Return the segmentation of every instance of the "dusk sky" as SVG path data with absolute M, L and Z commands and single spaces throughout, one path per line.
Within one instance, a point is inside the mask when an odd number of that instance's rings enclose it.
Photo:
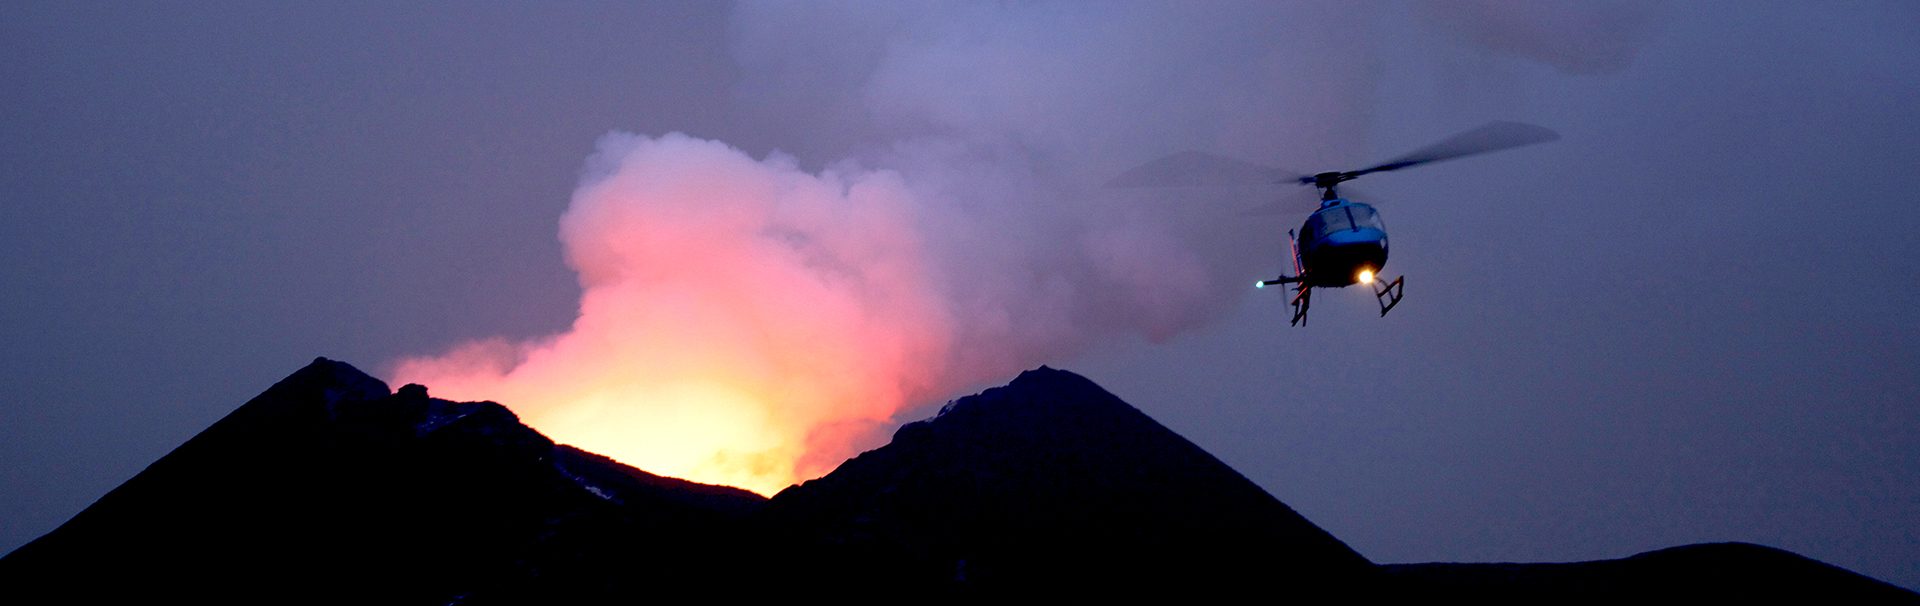
M 1920 5 L 1905 3 L 1434 1 L 1349 3 L 234 3 L 196 4 L 13 2 L 0 9 L 0 357 L 0 553 L 35 539 L 316 355 L 340 359 L 391 382 L 422 381 L 439 397 L 500 400 L 548 435 L 656 472 L 772 492 L 882 443 L 894 427 L 1041 363 L 1082 373 L 1220 458 L 1374 562 L 1592 560 L 1711 540 L 1764 543 L 1920 590 L 1920 119 Z M 1342 192 L 1378 206 L 1394 242 L 1384 276 L 1406 275 L 1406 299 L 1384 319 L 1361 287 L 1317 292 L 1309 326 L 1290 328 L 1283 293 L 1251 286 L 1290 268 L 1284 235 L 1305 217 L 1240 214 L 1296 189 L 1106 189 L 1115 174 L 1190 149 L 1306 172 L 1361 168 L 1496 119 L 1554 128 L 1556 142 L 1363 178 Z

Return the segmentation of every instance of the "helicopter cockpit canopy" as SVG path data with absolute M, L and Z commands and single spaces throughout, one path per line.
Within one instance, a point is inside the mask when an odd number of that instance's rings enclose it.
M 1384 231 L 1384 227 L 1376 210 L 1368 204 L 1353 202 L 1347 202 L 1322 209 L 1310 217 L 1304 229 L 1308 240 L 1314 240 L 1325 234 L 1369 228 Z

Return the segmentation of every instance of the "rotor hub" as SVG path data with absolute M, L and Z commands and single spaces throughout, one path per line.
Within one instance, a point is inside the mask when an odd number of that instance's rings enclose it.
M 1350 172 L 1335 171 L 1320 173 L 1300 180 L 1304 183 L 1309 183 L 1322 190 L 1322 201 L 1329 201 L 1339 198 L 1335 187 L 1340 183 L 1351 179 L 1355 176 Z

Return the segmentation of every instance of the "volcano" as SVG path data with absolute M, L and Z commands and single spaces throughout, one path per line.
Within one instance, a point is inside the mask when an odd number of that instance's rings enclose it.
M 766 498 L 746 491 L 658 476 L 549 440 L 497 403 L 436 400 L 420 385 L 391 388 L 342 362 L 319 359 L 259 395 L 49 533 L 0 559 L 0 598 L 10 603 L 183 600 L 220 603 L 357 602 L 449 604 L 641 601 L 663 595 L 730 599 L 825 595 L 890 599 L 937 597 L 1128 597 L 1143 591 L 1310 601 L 1449 596 L 1497 601 L 1812 598 L 1920 604 L 1919 594 L 1787 552 L 1746 543 L 1685 546 L 1616 560 L 1555 564 L 1374 564 L 1197 446 L 1077 374 L 1044 367 L 1023 373 L 1010 384 L 953 401 L 932 418 L 902 426 L 889 444 L 851 459 L 829 474 Z

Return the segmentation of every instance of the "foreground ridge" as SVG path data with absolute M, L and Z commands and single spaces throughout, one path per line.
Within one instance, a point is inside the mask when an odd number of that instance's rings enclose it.
M 547 439 L 497 403 L 435 400 L 422 385 L 390 387 L 344 363 L 320 358 L 246 403 L 48 534 L 0 559 L 0 600 L 15 603 L 180 599 L 214 603 L 361 602 L 448 604 L 638 601 L 664 592 L 781 599 L 796 593 L 844 596 L 1021 596 L 1129 597 L 1147 589 L 1193 596 L 1255 595 L 1318 601 L 1453 596 L 1500 602 L 1798 598 L 1868 603 L 1920 603 L 1919 594 L 1777 549 L 1738 543 L 1683 546 L 1615 560 L 1558 564 L 1374 564 L 1212 456 L 1078 374 L 1044 367 L 1024 372 L 1009 384 L 952 401 L 933 417 L 900 427 L 890 443 L 848 461 L 833 472 L 766 499 L 747 491 L 657 476 Z

